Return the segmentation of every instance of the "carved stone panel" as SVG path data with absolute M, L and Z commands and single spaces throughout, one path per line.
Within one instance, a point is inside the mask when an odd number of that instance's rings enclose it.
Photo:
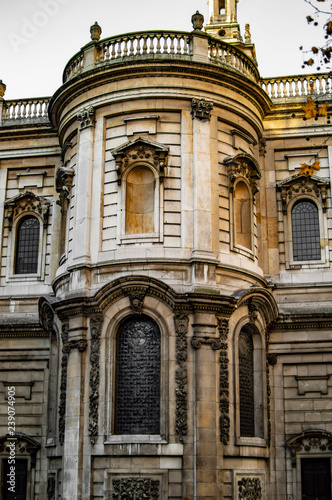
M 112 494 L 111 496 L 112 500 L 122 500 L 126 499 L 135 500 L 159 500 L 160 496 L 160 482 L 161 481 L 146 477 L 124 477 L 126 478 L 114 479 L 112 481 Z
M 176 339 L 176 359 L 178 367 L 175 374 L 176 390 L 175 388 L 176 406 L 176 434 L 178 435 L 180 443 L 184 443 L 184 438 L 187 434 L 187 363 L 186 365 L 187 357 L 187 340 L 188 318 L 187 314 L 180 313 L 175 315 L 174 320 Z
M 89 433 L 91 441 L 94 445 L 95 438 L 98 434 L 99 396 L 99 381 L 100 343 L 100 334 L 102 323 L 102 317 L 97 316 L 91 319 L 90 325 L 91 331 L 90 354 L 90 378 L 89 415 Z

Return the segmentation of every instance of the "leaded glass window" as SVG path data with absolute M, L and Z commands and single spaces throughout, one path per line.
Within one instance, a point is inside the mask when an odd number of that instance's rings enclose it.
M 143 315 L 130 318 L 121 326 L 117 336 L 116 345 L 116 373 L 115 418 L 114 428 L 116 434 L 160 434 L 160 379 L 161 346 L 160 331 L 158 325 L 149 317 Z
M 32 216 L 25 217 L 19 222 L 17 230 L 15 270 L 15 274 L 28 274 L 37 273 L 38 267 L 39 238 L 40 230 L 40 224 L 37 218 Z
M 242 329 L 239 336 L 238 346 L 239 360 L 239 384 L 240 406 L 240 437 L 255 437 L 255 411 L 254 388 L 254 352 L 252 335 L 244 329 Z
M 295 204 L 292 210 L 292 229 L 293 251 L 293 261 L 321 260 L 320 238 L 318 208 L 314 203 L 309 200 L 302 200 Z

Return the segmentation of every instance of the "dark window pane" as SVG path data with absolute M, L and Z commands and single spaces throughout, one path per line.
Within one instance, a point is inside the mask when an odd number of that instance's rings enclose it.
M 317 206 L 313 202 L 306 200 L 295 204 L 292 210 L 292 227 L 293 249 L 293 257 L 294 261 L 319 260 L 321 259 L 319 223 Z
M 18 225 L 17 233 L 16 254 L 15 274 L 27 274 L 36 273 L 38 269 L 38 261 L 39 239 L 40 225 L 38 220 L 34 217 L 25 217 Z
M 128 319 L 120 329 L 117 338 L 116 383 L 115 422 L 115 434 L 160 434 L 160 332 L 158 326 L 152 319 L 145 316 Z
M 240 436 L 245 437 L 255 437 L 254 412 L 254 385 L 253 342 L 251 334 L 243 330 L 241 330 L 239 337 L 238 352 L 239 350 L 239 374 L 240 396 Z

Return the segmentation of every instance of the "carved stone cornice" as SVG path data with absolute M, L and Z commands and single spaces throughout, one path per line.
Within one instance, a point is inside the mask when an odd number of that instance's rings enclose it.
M 89 106 L 84 108 L 75 116 L 80 123 L 80 130 L 95 126 L 95 110 L 93 106 Z
M 224 164 L 225 164 L 227 168 L 227 172 L 229 179 L 229 191 L 233 193 L 235 181 L 238 179 L 245 179 L 248 183 L 250 185 L 253 196 L 255 196 L 259 190 L 258 181 L 261 177 L 261 170 L 258 163 L 254 157 L 248 154 L 244 153 L 239 153 L 239 154 L 228 157 L 224 160 Z
M 25 213 L 34 213 L 40 216 L 45 226 L 47 224 L 50 204 L 50 202 L 47 198 L 40 196 L 35 195 L 34 193 L 29 191 L 24 192 L 14 197 L 6 200 L 4 204 L 5 210 L 5 215 L 8 221 L 8 227 L 11 231 L 13 223 L 17 217 Z
M 193 119 L 196 118 L 202 121 L 209 120 L 210 120 L 211 116 L 211 111 L 213 108 L 213 102 L 209 101 L 207 101 L 204 99 L 197 99 L 193 98 L 191 104 L 192 109 L 191 112 Z
M 328 190 L 330 183 L 328 179 L 319 177 L 313 174 L 311 177 L 304 175 L 297 174 L 277 183 L 277 188 L 281 193 L 283 213 L 287 215 L 287 206 L 292 199 L 297 196 L 304 196 L 309 195 L 321 200 L 322 208 L 323 212 L 326 212 L 327 208 L 327 204 Z
M 121 185 L 123 173 L 132 166 L 139 163 L 149 165 L 159 173 L 160 182 L 163 182 L 169 149 L 167 146 L 145 138 L 139 137 L 116 148 L 111 151 L 115 159 L 117 175 L 118 175 L 118 184 Z

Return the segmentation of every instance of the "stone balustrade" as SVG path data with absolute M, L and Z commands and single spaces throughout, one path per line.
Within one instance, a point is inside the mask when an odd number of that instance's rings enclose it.
M 332 73 L 322 73 L 318 74 L 297 75 L 269 78 L 265 78 L 261 80 L 262 87 L 272 100 L 277 99 L 285 98 L 288 100 L 299 97 L 303 97 L 311 95 L 327 95 L 332 93 Z
M 255 63 L 243 51 L 236 47 L 210 37 L 202 32 L 197 33 L 161 31 L 156 32 L 145 32 L 131 33 L 109 38 L 96 42 L 91 42 L 87 45 L 69 61 L 64 71 L 63 78 L 64 83 L 82 72 L 122 61 L 133 59 L 152 59 L 156 58 L 167 59 L 173 58 L 196 61 L 195 39 L 206 39 L 206 63 L 221 65 L 237 71 L 255 82 L 259 82 L 259 74 Z M 199 61 L 202 62 L 201 52 Z
M 48 120 L 48 106 L 50 101 L 50 97 L 44 97 L 42 98 L 22 99 L 8 100 L 0 99 L 0 111 L 2 109 L 2 113 L 0 113 L 0 122 L 5 120 L 26 121 L 35 121 L 38 119 Z

